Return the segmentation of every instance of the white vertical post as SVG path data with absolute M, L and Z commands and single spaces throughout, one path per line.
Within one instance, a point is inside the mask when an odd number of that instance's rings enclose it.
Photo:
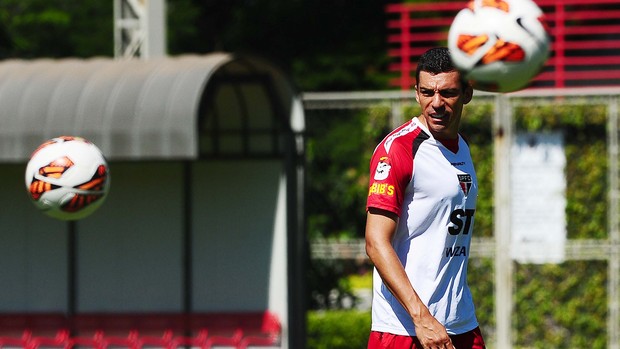
M 619 177 L 620 173 L 619 168 L 619 146 L 618 142 L 619 132 L 619 115 L 618 105 L 620 101 L 617 95 L 609 98 L 608 111 L 608 154 L 609 160 L 608 171 L 609 195 L 608 224 L 609 228 L 608 235 L 609 243 L 610 247 L 608 265 L 608 326 L 608 347 L 611 349 L 620 349 L 620 252 L 618 249 L 620 245 L 620 229 L 619 204 L 620 196 Z
M 495 111 L 493 123 L 494 141 L 494 196 L 495 206 L 494 213 L 495 217 L 494 226 L 494 232 L 496 245 L 495 262 L 495 312 L 497 335 L 497 348 L 506 349 L 512 349 L 512 329 L 511 320 L 513 304 L 513 263 L 510 250 L 511 242 L 511 234 L 510 229 L 511 225 L 510 174 L 510 152 L 513 135 L 512 107 L 509 98 L 499 93 L 495 100 Z
M 165 0 L 114 0 L 114 53 L 116 58 L 124 58 L 139 57 L 145 59 L 163 56 L 166 54 L 165 22 Z
M 395 99 L 391 101 L 391 106 L 390 123 L 392 128 L 396 128 L 403 123 L 403 119 L 402 100 L 398 99 Z
M 166 15 L 165 0 L 147 0 L 147 31 L 145 53 L 144 58 L 162 57 L 166 55 Z

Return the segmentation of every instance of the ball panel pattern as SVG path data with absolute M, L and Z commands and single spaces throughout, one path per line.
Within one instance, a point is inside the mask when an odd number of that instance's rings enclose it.
M 457 14 L 449 29 L 448 44 L 455 65 L 472 84 L 475 88 L 495 92 L 510 92 L 526 87 L 533 77 L 540 72 L 549 55 L 550 39 L 542 10 L 531 0 L 473 0 Z
M 62 136 L 54 138 L 43 143 L 33 152 L 26 169 L 26 186 L 30 197 L 36 207 L 51 217 L 63 220 L 74 220 L 83 218 L 91 214 L 102 204 L 106 197 L 109 189 L 110 179 L 108 166 L 104 156 L 94 144 L 83 138 L 70 136 Z

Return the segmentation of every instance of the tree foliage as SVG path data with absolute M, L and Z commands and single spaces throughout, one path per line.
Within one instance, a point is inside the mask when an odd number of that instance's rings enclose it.
M 113 54 L 112 1 L 96 1 L 78 2 L 67 0 L 3 0 L 0 9 L 0 58 L 33 58 L 48 57 L 52 58 L 67 57 L 109 56 Z
M 308 211 L 315 213 L 309 216 L 309 233 L 311 238 L 353 238 L 363 236 L 365 218 L 364 209 L 368 186 L 368 170 L 373 148 L 388 130 L 389 108 L 380 106 L 361 113 L 354 110 L 350 112 L 319 112 L 308 115 L 307 169 L 309 186 L 306 194 Z
M 387 88 L 387 49 L 385 45 L 385 23 L 382 2 L 361 3 L 351 0 L 321 1 L 281 0 L 175 0 L 166 2 L 167 14 L 167 48 L 170 55 L 194 53 L 199 54 L 221 51 L 261 56 L 275 63 L 292 76 L 295 83 L 304 91 L 379 89 Z M 29 0 L 2 0 L 0 11 L 0 58 L 87 57 L 113 55 L 113 1 Z
M 235 52 L 252 52 L 260 54 L 278 63 L 293 76 L 298 85 L 305 91 L 372 89 L 386 88 L 385 67 L 387 54 L 383 5 L 381 1 L 362 2 L 350 0 L 313 1 L 291 0 L 249 0 L 239 1 L 232 11 L 232 25 L 227 27 L 220 37 L 221 46 L 227 50 Z

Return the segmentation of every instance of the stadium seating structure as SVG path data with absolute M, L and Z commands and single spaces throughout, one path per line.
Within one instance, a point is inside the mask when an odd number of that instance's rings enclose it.
M 279 347 L 281 339 L 281 324 L 276 315 L 270 312 L 242 313 L 170 314 L 166 313 L 146 314 L 78 314 L 71 316 L 60 314 L 0 314 L 0 348 L 49 349 L 60 348 L 65 349 L 82 348 L 103 349 L 120 348 L 133 349 L 156 348 L 172 349 L 183 348 L 196 348 L 207 349 L 221 347 L 244 349 L 251 347 Z

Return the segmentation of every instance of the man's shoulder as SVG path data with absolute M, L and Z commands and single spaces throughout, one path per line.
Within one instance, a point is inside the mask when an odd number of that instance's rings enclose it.
M 380 144 L 380 146 L 383 146 L 388 153 L 394 145 L 406 145 L 406 148 L 410 148 L 411 144 L 415 142 L 421 142 L 431 137 L 416 123 L 412 119 L 398 127 L 393 130 L 384 138 Z

